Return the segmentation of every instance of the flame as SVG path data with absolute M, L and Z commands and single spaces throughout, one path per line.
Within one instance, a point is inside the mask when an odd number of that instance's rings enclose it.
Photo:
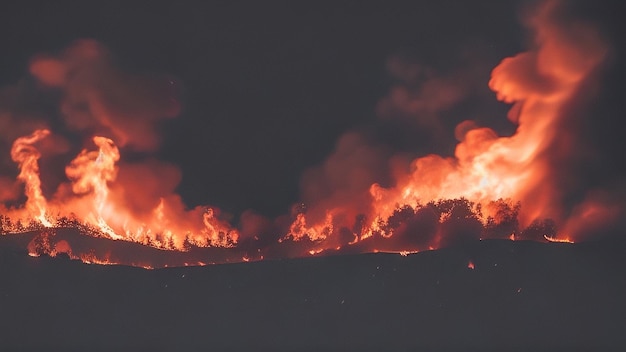
M 12 160 L 18 164 L 20 169 L 17 179 L 25 184 L 25 194 L 27 198 L 25 209 L 29 216 L 33 217 L 37 221 L 47 227 L 53 226 L 46 216 L 47 202 L 42 193 L 39 172 L 38 160 L 41 156 L 40 152 L 33 145 L 45 138 L 50 134 L 49 130 L 42 129 L 34 131 L 31 135 L 16 139 L 12 146 L 11 153 Z
M 99 147 L 99 151 L 88 151 L 84 149 L 80 153 L 66 168 L 66 175 L 72 182 L 72 189 L 75 194 L 79 194 L 93 193 L 93 198 L 92 211 L 86 217 L 87 222 L 96 226 L 102 233 L 115 240 L 123 239 L 123 236 L 116 234 L 104 218 L 109 213 L 115 210 L 108 206 L 109 189 L 107 183 L 116 179 L 116 170 L 115 164 L 120 158 L 119 151 L 112 140 L 104 137 L 95 136 L 93 139 L 94 144 Z

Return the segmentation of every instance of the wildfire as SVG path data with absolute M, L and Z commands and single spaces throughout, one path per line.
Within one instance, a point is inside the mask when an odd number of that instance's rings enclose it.
M 84 42 L 63 57 L 33 64 L 30 71 L 43 83 L 66 90 L 62 110 L 70 115 L 74 106 L 87 105 L 98 123 L 108 128 L 110 138 L 100 135 L 92 136 L 90 146 L 82 150 L 65 168 L 66 181 L 49 197 L 44 196 L 40 171 L 40 143 L 54 134 L 49 129 L 39 129 L 14 141 L 10 156 L 19 168 L 18 181 L 24 185 L 25 203 L 21 206 L 2 206 L 2 234 L 38 233 L 27 246 L 30 256 L 65 254 L 71 258 L 94 264 L 130 264 L 147 268 L 175 265 L 206 265 L 205 254 L 218 256 L 214 262 L 253 261 L 280 255 L 294 256 L 317 255 L 327 252 L 388 252 L 406 255 L 445 246 L 458 241 L 498 238 L 514 240 L 527 239 L 574 243 L 556 229 L 568 219 L 557 205 L 560 201 L 551 178 L 555 170 L 548 155 L 558 140 L 559 128 L 568 117 L 563 112 L 583 83 L 602 62 L 607 50 L 593 31 L 579 25 L 564 29 L 553 23 L 551 16 L 557 7 L 557 2 L 546 2 L 531 22 L 537 36 L 533 50 L 505 59 L 493 69 L 489 85 L 499 100 L 513 105 L 509 117 L 518 127 L 511 136 L 500 136 L 492 129 L 471 124 L 460 125 L 459 142 L 452 156 L 426 155 L 392 171 L 395 179 L 388 186 L 372 181 L 361 191 L 337 189 L 332 195 L 297 209 L 288 221 L 250 220 L 245 231 L 227 223 L 217 207 L 186 208 L 177 194 L 162 189 L 175 189 L 175 182 L 158 181 L 157 175 L 171 170 L 160 164 L 140 165 L 120 163 L 127 142 L 149 149 L 154 143 L 151 129 L 146 137 L 141 137 L 142 124 L 128 124 L 128 115 L 118 114 L 104 102 L 121 98 L 102 97 L 107 93 L 85 83 L 94 72 L 81 72 L 85 67 L 106 65 L 98 45 Z M 77 252 L 73 237 L 62 238 L 55 231 L 67 228 L 77 229 L 86 237 L 150 247 L 176 261 L 154 265 L 120 257 L 115 250 L 97 254 L 93 251 Z M 263 234 L 271 231 L 278 232 L 277 241 L 268 244 Z M 604 207 L 594 206 L 595 212 L 582 212 L 595 220 Z M 179 109 L 177 105 L 163 108 L 169 116 Z M 331 172 L 321 173 L 342 181 L 344 176 Z M 569 30 L 584 34 L 571 41 Z M 334 182 L 350 189 L 351 182 Z M 330 160 L 328 168 L 338 167 L 336 161 Z M 357 171 L 354 178 L 369 180 Z M 471 260 L 466 267 L 475 269 Z

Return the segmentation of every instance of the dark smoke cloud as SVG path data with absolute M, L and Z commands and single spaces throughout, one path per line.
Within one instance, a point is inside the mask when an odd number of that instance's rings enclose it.
M 376 106 L 376 113 L 382 123 L 396 125 L 394 138 L 407 140 L 403 144 L 409 147 L 404 151 L 424 153 L 451 153 L 450 146 L 454 144 L 454 127 L 464 121 L 475 121 L 475 125 L 494 124 L 497 131 L 511 127 L 496 120 L 493 113 L 498 107 L 493 100 L 493 96 L 486 84 L 489 73 L 496 61 L 492 58 L 491 49 L 486 45 L 477 41 L 472 41 L 446 51 L 453 57 L 444 57 L 440 59 L 426 58 L 418 53 L 393 55 L 387 60 L 386 69 L 391 80 L 387 95 L 380 99 Z
M 439 114 L 462 100 L 467 94 L 468 82 L 452 74 L 444 75 L 438 74 L 434 69 L 416 63 L 412 63 L 401 57 L 395 56 L 389 59 L 387 63 L 387 69 L 390 74 L 398 83 L 391 88 L 388 96 L 379 101 L 377 108 L 378 115 L 382 118 L 405 118 L 416 119 L 423 128 L 439 129 Z

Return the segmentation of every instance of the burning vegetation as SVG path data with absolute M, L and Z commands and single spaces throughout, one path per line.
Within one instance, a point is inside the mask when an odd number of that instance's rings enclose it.
M 302 182 L 302 203 L 294 206 L 291 214 L 271 220 L 247 211 L 238 226 L 228 223 L 217 207 L 205 206 L 188 209 L 174 190 L 181 177 L 177 167 L 153 159 L 123 162 L 125 151 L 151 152 L 158 146 L 157 122 L 180 113 L 177 82 L 168 76 L 149 77 L 132 75 L 115 68 L 107 50 L 96 41 L 78 41 L 58 55 L 34 57 L 29 70 L 39 89 L 57 96 L 63 129 L 54 130 L 42 118 L 24 124 L 10 114 L 2 116 L 16 127 L 1 137 L 13 140 L 10 156 L 19 169 L 16 181 L 1 177 L 1 233 L 7 238 L 15 236 L 28 239 L 26 246 L 31 256 L 62 254 L 88 263 L 121 264 L 155 267 L 243 261 L 333 253 L 392 252 L 407 254 L 480 239 L 498 239 L 570 242 L 579 240 L 580 233 L 611 223 L 622 209 L 595 190 L 579 203 L 566 206 L 567 186 L 557 177 L 563 171 L 561 162 L 575 153 L 571 136 L 561 132 L 568 123 L 568 112 L 582 86 L 590 82 L 606 56 L 608 48 L 593 28 L 562 15 L 561 2 L 547 1 L 526 22 L 535 35 L 531 50 L 505 59 L 493 69 L 489 85 L 499 100 L 512 105 L 508 119 L 517 126 L 513 135 L 499 136 L 493 129 L 465 120 L 453 132 L 459 141 L 452 156 L 428 154 L 408 162 L 388 158 L 359 134 L 351 131 L 340 139 L 333 154 L 321 165 L 307 171 Z M 430 81 L 425 97 L 413 97 L 407 90 L 393 90 L 385 105 L 420 113 L 454 101 L 457 93 L 447 82 Z M 40 163 L 45 158 L 61 160 L 72 150 L 64 132 L 87 136 L 83 149 L 64 167 L 64 178 L 48 198 L 44 194 L 45 178 Z M 381 169 L 393 176 L 389 182 L 382 182 L 378 176 Z

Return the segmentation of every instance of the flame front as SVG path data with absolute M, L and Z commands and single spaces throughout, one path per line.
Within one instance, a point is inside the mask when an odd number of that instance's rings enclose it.
M 231 247 L 237 243 L 238 232 L 227 224 L 214 217 L 214 209 L 206 208 L 201 213 L 197 210 L 177 214 L 171 210 L 174 206 L 162 198 L 159 203 L 151 213 L 143 217 L 137 217 L 119 201 L 120 197 L 110 190 L 110 183 L 115 181 L 117 174 L 117 163 L 120 158 L 119 149 L 111 139 L 99 136 L 92 138 L 97 150 L 82 150 L 65 169 L 67 177 L 71 182 L 71 195 L 64 194 L 62 185 L 56 197 L 49 202 L 42 194 L 38 160 L 42 156 L 35 145 L 51 133 L 47 130 L 37 130 L 32 135 L 18 138 L 14 143 L 11 154 L 14 161 L 18 163 L 20 170 L 18 180 L 24 183 L 27 200 L 24 207 L 10 209 L 6 210 L 8 222 L 4 223 L 3 233 L 16 233 L 43 228 L 60 228 L 70 226 L 81 226 L 85 233 L 114 240 L 122 240 L 147 244 L 157 248 L 176 250 L 186 250 L 186 244 L 201 247 L 213 246 L 218 247 Z M 83 255 L 76 258 L 84 259 L 90 257 L 89 262 L 98 262 L 97 258 Z M 47 250 L 48 254 L 55 251 Z M 63 244 L 69 248 L 69 243 Z M 72 252 L 68 250 L 62 253 Z

